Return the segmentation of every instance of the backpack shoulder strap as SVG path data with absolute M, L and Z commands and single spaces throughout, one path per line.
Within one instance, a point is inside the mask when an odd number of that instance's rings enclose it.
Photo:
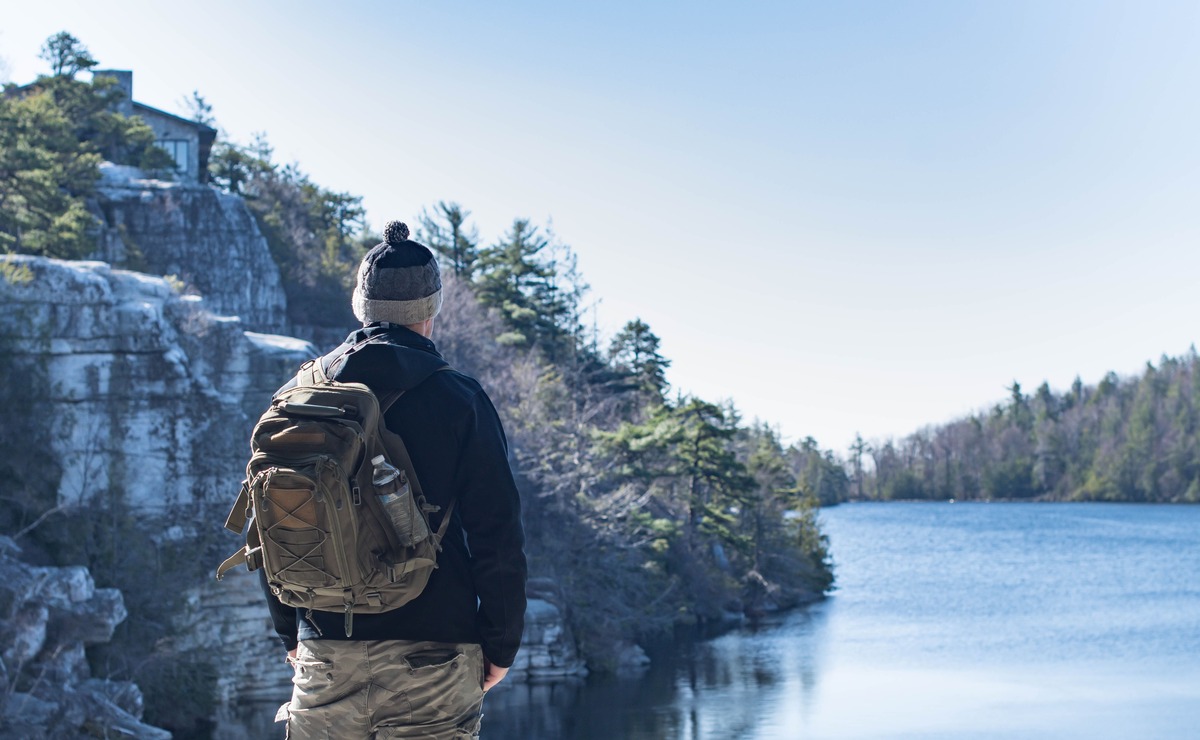
M 434 536 L 434 543 L 438 550 L 441 551 L 441 544 L 447 531 L 457 502 L 456 498 L 452 498 L 443 516 L 438 529 Z
M 399 435 L 395 434 L 396 445 L 389 448 L 396 455 L 404 469 L 413 472 L 410 482 L 419 501 L 425 502 L 424 493 L 403 439 Z M 456 504 L 456 498 L 451 498 L 434 537 L 434 544 L 439 551 Z M 398 389 L 388 393 L 380 398 L 380 424 L 384 425 L 384 419 L 387 412 L 391 407 L 408 389 Z M 420 385 L 438 372 L 450 371 L 454 369 L 447 364 L 435 369 L 413 386 Z
M 328 380 L 327 376 L 322 366 L 321 357 L 309 360 L 302 364 L 296 375 L 296 386 L 303 387 L 309 387 L 322 384 Z
M 324 375 L 328 378 L 336 377 L 350 356 L 359 351 L 366 346 L 373 343 L 387 343 L 377 340 L 381 339 L 377 336 L 370 336 L 354 344 L 342 349 L 330 357 L 327 368 L 323 367 L 321 368 Z M 316 364 L 323 365 L 325 358 L 320 358 Z

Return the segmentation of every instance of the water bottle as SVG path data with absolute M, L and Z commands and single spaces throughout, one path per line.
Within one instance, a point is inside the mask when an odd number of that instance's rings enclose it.
M 417 509 L 407 477 L 399 470 L 388 462 L 383 454 L 372 457 L 373 471 L 372 481 L 376 492 L 401 545 L 407 547 L 423 540 L 429 533 L 425 520 Z

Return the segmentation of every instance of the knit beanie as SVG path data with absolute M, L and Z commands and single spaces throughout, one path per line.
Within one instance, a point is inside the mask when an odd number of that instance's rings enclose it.
M 365 324 L 380 322 L 407 325 L 420 323 L 437 315 L 442 305 L 441 279 L 437 262 L 431 251 L 423 245 L 409 239 L 410 229 L 401 221 L 389 221 L 385 227 L 384 241 L 371 249 L 363 258 L 352 298 L 352 309 L 356 317 Z

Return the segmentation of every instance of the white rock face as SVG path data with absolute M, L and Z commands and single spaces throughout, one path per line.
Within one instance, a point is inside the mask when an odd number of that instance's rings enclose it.
M 296 339 L 246 332 L 239 319 L 212 315 L 201 298 L 177 295 L 164 279 L 114 269 L 105 263 L 8 256 L 4 262 L 27 271 L 27 279 L 0 279 L 0 361 L 7 381 L 29 400 L 29 408 L 4 410 L 23 424 L 21 440 L 32 440 L 57 466 L 44 506 L 83 512 L 114 494 L 159 529 L 148 533 L 155 542 L 202 540 L 225 542 L 230 552 L 240 545 L 237 537 L 222 534 L 221 525 L 243 478 L 250 428 L 273 393 L 315 349 Z M 223 698 L 286 693 L 288 675 L 280 659 L 282 648 L 271 636 L 268 614 L 255 578 L 247 576 L 219 583 L 206 581 L 188 590 L 186 612 L 175 616 L 180 650 L 203 649 L 221 672 L 218 689 Z M 84 598 L 99 600 L 85 569 L 64 569 L 42 597 L 51 610 Z M 13 645 L 23 653 L 36 653 L 45 639 L 37 627 L 45 621 L 29 613 L 29 627 Z
M 218 191 L 206 185 L 187 182 L 167 182 L 145 178 L 136 168 L 104 163 L 97 189 L 98 209 L 105 223 L 102 258 L 114 264 L 128 264 L 155 275 L 173 275 L 199 291 L 213 314 L 241 317 L 245 329 L 269 332 L 285 331 L 287 302 L 279 272 L 258 226 L 242 198 Z
M 211 582 L 189 591 L 187 609 L 173 618 L 180 636 L 171 643 L 171 650 L 179 652 L 202 651 L 219 657 L 218 666 L 217 697 L 220 702 L 273 702 L 277 705 L 290 696 L 292 669 L 285 661 L 286 654 L 271 625 L 257 574 L 239 568 L 232 571 L 219 583 Z
M 56 502 L 69 508 L 109 489 L 121 490 L 133 508 L 151 515 L 187 510 L 194 501 L 220 502 L 236 491 L 244 462 L 250 408 L 256 417 L 271 393 L 303 359 L 315 355 L 313 348 L 299 343 L 250 341 L 239 322 L 205 312 L 203 301 L 181 299 L 164 279 L 114 269 L 101 262 L 71 262 L 28 257 L 8 257 L 8 263 L 28 268 L 33 278 L 23 282 L 0 281 L 0 332 L 9 361 L 31 381 L 30 393 L 46 393 L 44 419 L 54 459 L 63 467 Z

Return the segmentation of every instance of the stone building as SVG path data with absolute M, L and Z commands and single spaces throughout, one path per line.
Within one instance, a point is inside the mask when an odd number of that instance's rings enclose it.
M 177 174 L 182 178 L 197 182 L 206 182 L 209 155 L 217 132 L 213 128 L 138 102 L 133 99 L 133 72 L 128 70 L 93 70 L 93 78 L 105 77 L 114 79 L 123 95 L 117 105 L 117 111 L 127 116 L 138 115 L 155 131 L 158 145 L 165 149 L 175 160 Z

